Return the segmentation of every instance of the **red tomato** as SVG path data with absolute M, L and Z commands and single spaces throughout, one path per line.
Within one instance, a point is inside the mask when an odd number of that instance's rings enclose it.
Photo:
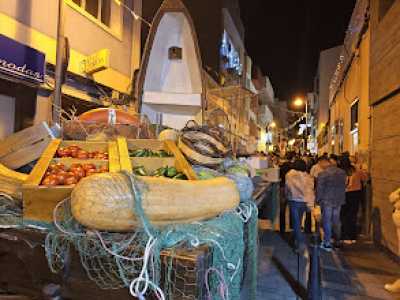
M 86 163 L 88 164 L 84 164 L 83 163 L 82 168 L 86 171 L 90 169 L 96 169 L 96 166 L 95 165 L 91 163 Z
M 94 174 L 96 174 L 99 172 L 95 169 L 90 169 L 86 171 L 86 177 Z
M 51 175 L 47 177 L 45 177 L 42 181 L 42 185 L 49 186 L 54 186 L 58 185 L 58 183 L 56 179 L 51 177 Z
M 75 168 L 77 169 L 73 169 L 72 171 L 77 179 L 81 179 L 81 178 L 85 177 L 86 174 L 84 169 L 82 168 Z
M 77 183 L 78 181 L 78 179 L 74 176 L 69 176 L 67 177 L 66 177 L 65 181 L 65 185 L 72 185 Z
M 70 167 L 70 169 L 78 168 L 82 168 L 82 164 L 78 163 L 72 163 Z
M 99 170 L 101 174 L 102 173 L 105 173 L 109 171 L 108 166 L 101 166 Z

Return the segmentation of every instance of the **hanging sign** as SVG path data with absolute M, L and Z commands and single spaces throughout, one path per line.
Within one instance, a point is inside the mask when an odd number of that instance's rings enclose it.
M 84 71 L 85 73 L 90 74 L 109 68 L 110 54 L 110 50 L 108 49 L 103 49 L 89 56 L 83 61 Z
M 45 67 L 45 54 L 35 49 L 20 43 L 3 35 L 0 34 L 0 72 L 6 73 L 10 75 L 22 78 L 39 83 L 44 83 Z

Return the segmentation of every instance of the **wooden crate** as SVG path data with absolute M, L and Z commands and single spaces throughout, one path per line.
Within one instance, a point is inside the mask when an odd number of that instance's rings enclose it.
M 121 170 L 132 171 L 132 168 L 136 166 L 143 166 L 147 171 L 152 172 L 159 168 L 167 166 L 173 166 L 180 172 L 184 173 L 189 180 L 196 180 L 197 176 L 191 166 L 173 141 L 162 141 L 150 139 L 142 139 L 128 140 L 121 137 L 117 139 L 120 160 Z M 164 150 L 172 154 L 174 157 L 129 157 L 129 150 L 135 150 L 137 149 L 148 149 L 156 151 L 159 150 Z
M 161 252 L 161 260 L 162 264 L 161 277 L 165 280 L 162 280 L 162 289 L 166 292 L 170 292 L 173 297 L 170 297 L 177 300 L 199 300 L 206 299 L 205 276 L 207 269 L 211 267 L 212 255 L 210 248 L 204 245 L 197 248 L 188 248 L 183 246 L 179 248 L 172 250 L 167 249 Z M 166 286 L 166 282 L 165 278 L 169 278 L 170 286 Z M 169 274 L 168 271 L 171 266 L 173 268 Z
M 62 141 L 56 138 L 49 145 L 41 157 L 22 187 L 24 218 L 29 220 L 49 222 L 53 221 L 53 210 L 58 203 L 70 196 L 74 185 L 64 186 L 63 185 L 50 187 L 44 186 L 40 184 L 49 166 L 53 162 L 61 162 L 68 167 L 73 163 L 94 163 L 97 167 L 107 165 L 110 172 L 116 172 L 120 170 L 118 151 L 116 142 L 94 142 L 72 141 Z M 66 147 L 73 144 L 77 145 L 87 151 L 108 151 L 110 159 L 106 160 L 88 159 L 86 160 L 70 158 L 55 158 L 56 151 L 60 147 Z
M 50 129 L 46 122 L 27 128 L 11 135 L 0 142 L 0 163 L 11 169 L 16 169 L 25 165 L 39 158 L 50 142 L 52 138 Z

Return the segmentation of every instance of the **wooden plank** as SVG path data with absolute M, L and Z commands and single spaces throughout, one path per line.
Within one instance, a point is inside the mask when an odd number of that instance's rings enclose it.
M 108 142 L 102 142 L 84 141 L 62 141 L 60 145 L 60 147 L 67 147 L 72 145 L 76 145 L 82 149 L 90 152 L 95 151 L 108 152 L 109 150 L 109 146 Z
M 189 180 L 197 180 L 197 176 L 191 166 L 173 141 L 166 140 L 164 142 L 169 152 L 171 152 L 174 156 L 176 160 L 176 165 L 177 169 L 185 174 Z
M 50 136 L 50 135 L 47 129 L 47 125 L 43 123 L 30 127 L 13 134 L 6 138 L 1 141 L 0 146 L 0 158 L 8 154 L 30 145 Z
M 57 186 L 53 187 L 39 186 L 23 186 L 23 218 L 29 220 L 44 222 L 53 222 L 53 213 L 54 209 L 59 202 L 69 197 L 73 189 L 73 186 Z
M 374 104 L 392 92 L 400 87 L 400 20 L 398 16 L 400 15 L 400 1 L 395 1 L 384 17 L 380 18 L 380 8 L 379 1 L 371 1 L 371 47 L 370 64 L 371 68 L 370 75 L 370 104 Z
M 32 298 L 26 296 L 20 295 L 0 295 L 0 300 L 32 300 Z
M 144 149 L 148 149 L 157 151 L 158 150 L 166 150 L 162 141 L 151 139 L 126 139 L 127 146 L 129 150 Z
M 28 176 L 28 175 L 23 173 L 17 172 L 6 167 L 0 163 L 0 175 L 7 177 L 8 177 L 17 181 L 20 181 L 21 183 L 27 180 Z
M 117 142 L 109 142 L 108 146 L 109 160 L 109 171 L 112 172 L 119 172 L 121 169 L 119 154 Z
M 61 140 L 59 139 L 55 139 L 50 143 L 35 166 L 28 178 L 26 182 L 26 184 L 31 185 L 39 185 L 50 163 L 50 162 L 53 158 L 61 142 Z
M 127 140 L 126 139 L 122 137 L 118 137 L 117 140 L 118 147 L 119 153 L 120 162 L 121 170 L 124 171 L 132 172 L 132 164 L 129 155 Z
M 53 218 L 53 210 L 58 203 L 69 197 L 73 189 L 74 185 L 66 186 L 58 186 L 50 187 L 39 185 L 50 164 L 60 162 L 69 168 L 74 163 L 81 163 L 79 164 L 92 163 L 97 167 L 104 166 L 108 166 L 110 172 L 116 172 L 120 170 L 118 151 L 116 149 L 116 143 L 112 144 L 94 142 L 69 141 L 53 140 L 45 151 L 26 181 L 22 188 L 24 212 L 24 219 L 46 222 L 52 222 Z M 87 159 L 65 158 L 54 158 L 55 153 L 60 146 L 64 147 L 73 144 L 77 145 L 87 151 L 92 151 L 96 150 L 105 152 L 109 151 L 109 160 Z
M 11 169 L 16 169 L 21 167 L 39 158 L 52 140 L 49 138 L 45 138 L 40 142 L 26 146 L 6 155 L 1 158 L 1 162 L 7 167 Z

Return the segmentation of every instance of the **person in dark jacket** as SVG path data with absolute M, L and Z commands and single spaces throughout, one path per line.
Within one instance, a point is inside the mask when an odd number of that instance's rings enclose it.
M 320 173 L 317 178 L 316 201 L 321 207 L 322 211 L 322 223 L 324 234 L 324 238 L 321 244 L 321 248 L 327 251 L 332 251 L 332 246 L 331 241 L 333 232 L 336 241 L 340 243 L 341 227 L 340 213 L 341 207 L 345 202 L 346 182 L 346 173 L 341 169 L 337 167 L 337 159 L 333 155 L 328 161 L 325 157 L 321 162 L 325 170 Z

